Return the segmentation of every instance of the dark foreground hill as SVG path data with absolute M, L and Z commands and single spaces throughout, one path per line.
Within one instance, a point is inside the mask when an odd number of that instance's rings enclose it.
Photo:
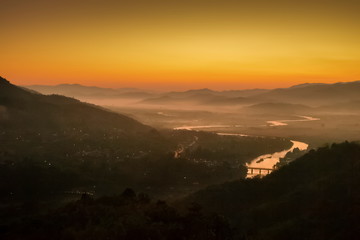
M 164 239 L 195 240 L 222 239 L 283 240 L 294 239 L 298 240 L 333 239 L 358 239 L 360 232 L 359 222 L 360 210 L 360 148 L 358 144 L 345 142 L 314 150 L 263 179 L 251 179 L 233 182 L 211 187 L 190 196 L 176 208 L 161 201 L 152 201 L 146 194 L 136 194 L 130 189 L 125 190 L 123 194 L 111 197 L 103 197 L 96 200 L 85 194 L 77 201 L 47 213 L 39 214 L 1 224 L 0 233 L 4 239 L 131 239 L 141 240 L 150 239 L 156 240 Z M 42 208 L 37 204 L 32 204 L 31 208 Z M 11 214 L 11 209 L 4 213 Z
M 239 230 L 239 234 L 247 239 L 272 239 L 276 240 L 289 239 L 358 239 L 360 232 L 359 222 L 360 218 L 360 148 L 359 144 L 346 142 L 321 148 L 316 151 L 313 150 L 288 165 L 261 179 L 252 179 L 237 181 L 211 187 L 188 197 L 185 202 L 197 202 L 209 211 L 212 211 L 226 215 Z
M 173 146 L 154 129 L 126 116 L 112 112 L 94 105 L 83 103 L 75 99 L 57 95 L 44 95 L 29 91 L 13 85 L 4 79 L 0 78 L 0 179 L 0 200 L 6 199 L 10 201 L 21 200 L 28 200 L 45 196 L 49 197 L 67 191 L 77 190 L 88 191 L 111 189 L 111 186 L 129 178 L 118 169 L 126 167 L 126 162 L 136 159 L 148 157 L 165 153 L 164 149 L 170 150 Z
M 153 129 L 138 122 L 130 118 L 120 114 L 111 112 L 97 106 L 81 102 L 75 99 L 57 95 L 44 95 L 31 92 L 13 85 L 6 80 L 0 77 L 0 100 L 1 112 L 0 119 L 2 128 L 17 128 L 20 126 L 30 129 L 36 129 L 40 131 L 52 131 L 58 129 L 68 128 L 87 129 L 90 131 L 109 129 L 117 129 L 121 134 L 129 137 L 135 133 L 138 137 L 142 134 L 154 133 Z
M 0 225 L 0 236 L 3 239 L 32 239 L 36 240 L 47 239 L 52 239 L 56 240 L 65 239 L 84 239 L 88 240 L 107 239 L 111 240 L 115 239 L 130 240 L 183 240 L 187 239 L 200 240 L 228 240 L 233 239 L 233 231 L 226 219 L 216 214 L 206 215 L 202 214 L 201 209 L 196 205 L 190 206 L 186 212 L 180 212 L 176 208 L 169 206 L 165 201 L 153 201 L 145 194 L 141 193 L 137 194 L 130 189 L 126 189 L 121 195 L 110 197 L 104 197 L 94 200 L 89 196 L 84 194 L 81 199 L 66 206 L 50 212 L 41 216 L 24 218 L 16 222 L 4 224 Z

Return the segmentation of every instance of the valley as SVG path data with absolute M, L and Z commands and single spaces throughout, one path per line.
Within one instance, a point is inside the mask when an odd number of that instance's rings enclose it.
M 1 224 L 12 235 L 12 224 L 25 216 L 37 216 L 41 212 L 50 212 L 58 206 L 71 206 L 81 196 L 82 200 L 73 206 L 79 207 L 92 199 L 100 199 L 104 196 L 117 196 L 109 199 L 122 199 L 122 208 L 126 209 L 134 204 L 141 209 L 143 204 L 152 209 L 157 209 L 159 205 L 152 205 L 148 196 L 168 201 L 181 216 L 184 207 L 196 202 L 205 207 L 204 213 L 211 214 L 211 210 L 223 215 L 242 230 L 231 235 L 255 236 L 237 217 L 219 206 L 210 204 L 208 198 L 231 202 L 226 195 L 218 196 L 229 187 L 235 199 L 242 193 L 250 195 L 243 202 L 253 211 L 257 211 L 259 200 L 250 196 L 255 191 L 264 191 L 264 199 L 270 196 L 263 187 L 276 178 L 287 181 L 283 175 L 303 158 L 312 158 L 316 148 L 320 151 L 340 151 L 348 143 L 337 145 L 332 143 L 358 140 L 360 115 L 356 109 L 342 109 L 346 112 L 338 112 L 338 102 L 332 106 L 317 106 L 319 99 L 312 105 L 308 106 L 291 101 L 284 103 L 275 103 L 258 97 L 275 90 L 228 92 L 216 92 L 209 90 L 194 90 L 186 92 L 156 93 L 137 92 L 133 95 L 127 92 L 119 95 L 116 90 L 91 88 L 98 91 L 92 95 L 77 99 L 54 94 L 46 95 L 15 86 L 4 79 L 0 79 L 1 126 L 0 131 L 0 180 L 2 220 Z M 321 175 L 329 166 L 323 162 L 313 167 L 317 171 L 312 181 Z M 83 90 L 84 86 L 70 85 L 64 95 L 70 95 Z M 271 197 L 276 204 L 287 189 L 269 186 L 280 194 Z M 110 206 L 100 200 L 95 202 L 106 208 Z M 244 184 L 251 184 L 254 188 L 249 190 Z M 121 196 L 117 195 L 123 189 L 128 189 Z M 111 99 L 107 98 L 109 91 L 113 94 Z M 241 190 L 234 190 L 231 186 L 238 186 Z M 149 217 L 145 210 L 140 215 Z M 141 192 L 137 196 L 132 189 Z M 228 228 L 227 221 L 221 227 Z M 257 215 L 244 211 L 252 217 Z M 17 210 L 9 215 L 12 208 Z M 217 189 L 214 195 L 211 189 Z M 69 91 L 75 87 L 77 91 Z M 123 219 L 119 214 L 116 218 Z M 146 100 L 150 95 L 152 100 Z M 161 205 L 164 210 L 167 205 Z
M 0 0 L 0 214 L 0 240 L 358 240 L 360 233 L 360 0 L 249 1 L 229 0 L 62 0 Z

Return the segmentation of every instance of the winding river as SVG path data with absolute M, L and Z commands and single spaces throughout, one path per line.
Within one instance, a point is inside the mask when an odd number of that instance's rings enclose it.
M 292 152 L 295 148 L 297 148 L 302 151 L 307 150 L 308 146 L 306 143 L 292 140 L 290 141 L 293 143 L 292 147 L 286 150 L 281 151 L 270 154 L 265 154 L 258 157 L 254 159 L 248 164 L 247 163 L 247 167 L 258 168 L 262 168 L 273 169 L 274 165 L 280 161 L 280 158 L 284 158 L 285 156 L 288 152 Z M 252 177 L 260 173 L 258 171 L 254 171 L 253 174 L 249 173 L 248 173 L 247 177 Z M 265 173 L 263 170 L 262 175 L 266 175 L 267 174 L 266 170 Z
M 276 120 L 268 121 L 266 122 L 270 125 L 268 126 L 284 126 L 288 125 L 288 122 L 300 122 L 315 121 L 320 120 L 320 118 L 316 118 L 307 116 L 296 116 L 301 118 L 302 119 L 285 120 Z
M 308 144 L 299 141 L 291 140 L 292 144 L 293 144 L 291 148 L 279 152 L 275 152 L 270 154 L 265 154 L 251 160 L 247 167 L 273 169 L 275 164 L 279 162 L 281 157 L 282 159 L 288 152 L 292 152 L 296 148 L 302 151 L 307 150 Z M 286 126 L 290 122 L 295 122 L 316 121 L 321 119 L 307 116 L 297 116 L 302 118 L 301 119 L 287 120 L 277 120 L 267 121 L 270 127 L 275 126 Z M 241 125 L 204 125 L 200 126 L 187 126 L 177 127 L 173 130 L 192 130 L 199 131 L 199 129 L 216 128 L 220 128 L 241 127 Z M 246 134 L 236 133 L 216 133 L 219 135 L 227 136 L 231 136 L 252 137 Z M 252 177 L 257 175 L 260 173 L 257 171 L 253 171 L 254 174 L 248 173 L 247 177 Z M 269 174 L 265 170 L 262 174 L 263 175 Z

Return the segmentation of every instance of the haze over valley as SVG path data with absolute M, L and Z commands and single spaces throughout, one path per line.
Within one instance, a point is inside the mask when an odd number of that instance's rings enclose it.
M 317 147 L 329 142 L 333 142 L 357 140 L 359 134 L 360 94 L 360 81 L 329 84 L 303 84 L 281 89 L 261 89 L 218 91 L 207 89 L 190 90 L 182 92 L 148 92 L 136 89 L 113 89 L 66 84 L 54 86 L 25 86 L 28 88 L 44 94 L 60 94 L 103 106 L 117 112 L 125 114 L 153 127 L 160 128 L 180 128 L 216 132 L 231 133 L 261 136 L 274 136 L 306 141 L 313 147 Z
M 215 0 L 100 0 L 0 0 L 0 136 L 0 239 L 9 240 L 299 240 L 358 240 L 360 235 L 360 28 L 360 1 L 350 0 L 255 1 Z
M 283 89 L 262 89 L 219 91 L 207 89 L 191 90 L 183 92 L 149 92 L 136 89 L 108 89 L 65 84 L 54 86 L 29 86 L 19 87 L 2 78 L 0 83 L 1 119 L 1 164 L 3 219 L 14 221 L 30 210 L 24 204 L 29 202 L 39 204 L 45 209 L 51 209 L 54 203 L 66 203 L 78 199 L 79 195 L 92 198 L 116 194 L 119 190 L 129 188 L 123 194 L 131 188 L 150 196 L 176 202 L 179 207 L 191 203 L 193 198 L 211 211 L 223 213 L 238 225 L 238 218 L 215 205 L 210 205 L 204 200 L 214 184 L 225 184 L 224 189 L 228 188 L 227 182 L 250 181 L 269 174 L 270 178 L 264 178 L 264 183 L 286 169 L 295 159 L 304 155 L 312 158 L 307 152 L 333 142 L 358 141 L 360 113 L 357 108 L 360 98 L 356 92 L 360 90 L 360 82 L 351 82 L 332 84 L 306 84 Z M 302 101 L 299 96 L 305 92 L 317 92 Z M 9 228 L 9 236 L 21 236 Z M 36 205 L 30 214 L 36 214 L 40 206 Z M 14 207 L 18 209 L 15 213 L 6 211 Z M 221 201 L 229 200 L 213 196 Z M 245 230 L 251 226 L 241 225 Z M 32 231 L 26 234 L 38 235 Z M 249 234 L 240 232 L 232 234 Z

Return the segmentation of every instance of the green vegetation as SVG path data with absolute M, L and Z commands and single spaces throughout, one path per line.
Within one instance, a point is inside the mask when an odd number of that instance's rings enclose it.
M 157 197 L 170 198 L 182 196 L 210 185 L 246 177 L 244 163 L 261 154 L 281 150 L 289 147 L 290 141 L 282 139 L 225 137 L 214 134 L 189 131 L 158 131 L 121 114 L 114 113 L 96 106 L 84 103 L 74 99 L 55 95 L 46 96 L 25 90 L 12 85 L 4 79 L 0 80 L 0 142 L 0 200 L 4 205 L 10 202 L 20 204 L 30 201 L 61 201 L 69 198 L 69 193 L 74 193 L 72 199 L 80 192 L 91 192 L 97 196 L 116 193 L 119 189 L 130 187 Z M 180 146 L 184 146 L 184 153 L 175 157 L 175 152 Z M 193 145 L 189 146 L 195 139 L 199 139 Z
M 302 151 L 298 148 L 296 148 L 292 151 L 287 153 L 284 157 L 285 158 L 280 158 L 278 163 L 275 166 L 275 168 L 279 168 L 284 166 L 288 164 L 292 161 L 304 155 L 305 151 Z
M 147 239 L 158 240 L 166 239 L 170 240 L 181 240 L 185 239 L 194 240 L 218 240 L 216 239 L 228 240 L 233 239 L 233 231 L 227 221 L 222 217 L 216 214 L 208 215 L 203 214 L 199 205 L 191 205 L 186 212 L 182 213 L 175 208 L 170 206 L 164 201 L 153 202 L 146 194 L 137 194 L 130 189 L 126 189 L 121 195 L 110 197 L 104 197 L 94 200 L 88 195 L 84 194 L 80 200 L 69 204 L 63 207 L 40 216 L 34 216 L 19 220 L 12 224 L 3 225 L 1 229 L 3 239 L 85 239 L 89 240 L 106 239 L 143 240 Z
M 217 212 L 228 217 L 235 226 L 241 230 L 241 235 L 249 239 L 335 239 L 356 239 L 360 232 L 358 225 L 358 218 L 360 214 L 359 204 L 360 194 L 360 145 L 346 142 L 339 144 L 334 144 L 312 151 L 269 175 L 261 179 L 249 179 L 226 183 L 221 185 L 213 186 L 189 196 L 185 202 L 197 202 L 210 212 Z
M 179 155 L 184 158 L 197 162 L 204 162 L 209 165 L 226 164 L 233 167 L 237 167 L 241 166 L 257 157 L 257 156 L 282 150 L 291 148 L 292 144 L 288 139 L 278 138 L 255 137 L 227 136 L 223 136 L 208 132 L 198 132 L 182 130 L 183 131 L 178 130 L 166 134 L 169 135 L 175 140 L 181 143 L 182 151 Z
M 16 207 L 2 209 L 2 220 L 6 214 L 13 216 L 10 220 L 2 221 L 0 225 L 2 239 L 138 239 L 250 239 L 254 240 L 311 239 L 357 239 L 360 233 L 358 224 L 360 191 L 360 144 L 345 142 L 313 150 L 286 166 L 261 179 L 257 178 L 236 181 L 210 187 L 194 194 L 175 204 L 167 204 L 163 201 L 152 201 L 148 195 L 141 193 L 137 194 L 129 188 L 120 195 L 109 197 L 101 197 L 95 200 L 88 194 L 83 194 L 80 200 L 72 202 L 62 207 L 45 212 L 37 201 L 23 206 L 23 214 L 14 219 L 14 212 L 19 211 Z
M 360 234 L 360 229 L 357 224 L 360 216 L 360 144 L 346 142 L 327 146 L 311 151 L 304 155 L 297 149 L 285 156 L 279 164 L 280 168 L 264 178 L 245 179 L 246 173 L 245 163 L 260 155 L 290 148 L 291 142 L 285 138 L 221 136 L 216 133 L 179 130 L 156 130 L 128 117 L 74 99 L 56 95 L 46 96 L 19 88 L 0 78 L 0 239 L 145 239 L 247 239 L 254 240 L 311 239 L 357 239 Z M 279 134 L 289 136 L 288 128 L 284 127 L 282 133 L 276 127 L 246 128 L 256 132 L 267 128 L 269 135 Z M 150 195 L 158 199 L 164 199 L 168 202 L 150 200 Z M 128 188 L 120 195 L 114 195 L 124 188 Z M 131 188 L 143 193 L 136 194 Z M 307 128 L 297 128 L 302 132 Z M 349 125 L 350 130 L 356 125 Z

